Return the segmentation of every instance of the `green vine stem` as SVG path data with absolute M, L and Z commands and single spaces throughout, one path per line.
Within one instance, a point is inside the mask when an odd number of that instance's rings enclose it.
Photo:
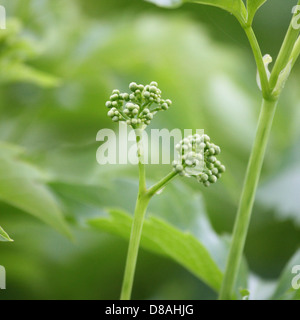
M 279 53 L 274 66 L 270 79 L 270 86 L 271 90 L 273 90 L 277 83 L 279 75 L 286 66 L 288 63 L 291 57 L 292 52 L 300 32 L 300 28 L 294 28 L 293 23 L 294 19 L 296 18 L 298 13 L 296 11 L 293 16 L 287 32 Z M 300 0 L 299 0 L 297 5 L 300 5 Z
M 130 300 L 131 296 L 132 289 L 135 271 L 138 253 L 141 236 L 144 218 L 150 198 L 143 194 L 139 193 L 136 205 L 132 227 L 131 232 L 127 257 L 124 276 L 121 294 L 121 300 Z
M 257 40 L 256 36 L 251 26 L 247 26 L 245 27 L 241 26 L 243 27 L 246 35 L 251 46 L 252 50 L 256 63 L 259 75 L 261 81 L 262 93 L 264 98 L 268 100 L 270 92 L 269 87 L 269 79 L 268 79 L 265 67 L 263 60 L 263 58 L 260 47 Z
M 146 187 L 146 176 L 145 171 L 143 151 L 142 136 L 142 130 L 135 130 L 136 136 L 137 147 L 137 151 L 139 162 L 139 188 L 131 231 L 127 256 L 124 276 L 121 293 L 121 300 L 130 300 L 133 285 L 134 277 L 136 266 L 139 247 L 140 243 L 144 220 L 147 209 L 149 202 L 154 195 L 160 190 L 171 180 L 179 173 L 173 171 L 170 173 L 156 184 L 147 190 Z
M 232 298 L 232 294 L 240 266 L 248 229 L 256 191 L 263 163 L 265 153 L 270 134 L 277 103 L 275 100 L 263 100 L 256 136 L 249 162 L 241 198 L 235 225 L 234 228 L 232 241 L 223 282 L 221 289 L 219 298 L 222 300 L 228 300 Z
M 150 198 L 146 194 L 146 178 L 144 160 L 142 138 L 142 130 L 135 130 L 136 135 L 137 151 L 138 158 L 139 162 L 139 188 L 131 231 L 127 256 L 124 276 L 121 293 L 121 300 L 129 300 L 131 296 L 132 289 L 135 271 L 138 253 L 141 236 L 143 225 L 144 218 L 148 205 Z
M 277 92 L 273 92 L 281 73 L 292 58 L 291 68 L 299 56 L 300 50 L 299 30 L 293 29 L 293 21 L 296 16 L 295 12 L 289 27 L 272 71 L 269 81 L 266 83 L 266 75 L 262 68 L 262 55 L 254 33 L 251 27 L 243 27 L 245 31 L 252 48 L 261 80 L 262 86 L 263 101 L 255 140 L 249 161 L 235 224 L 228 258 L 224 278 L 220 292 L 219 299 L 226 300 L 233 298 L 233 292 L 242 258 L 252 212 L 253 205 L 267 145 L 280 93 L 282 88 Z

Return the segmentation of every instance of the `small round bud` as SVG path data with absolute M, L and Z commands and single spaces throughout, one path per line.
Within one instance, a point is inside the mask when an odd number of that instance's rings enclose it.
M 215 175 L 211 175 L 209 178 L 209 181 L 212 183 L 216 183 L 217 181 L 217 177 Z
M 152 93 L 156 93 L 157 92 L 157 88 L 154 86 L 150 86 L 149 91 Z
M 136 83 L 135 82 L 131 82 L 133 83 L 130 83 L 129 88 L 130 90 L 134 92 L 134 91 L 138 89 L 138 87 Z
M 150 95 L 151 96 L 149 91 L 145 91 L 144 93 L 144 97 L 148 99 L 149 97 L 150 99 Z
M 204 138 L 204 142 L 209 142 L 210 141 L 210 137 L 209 136 L 205 134 L 203 137 Z
M 208 176 L 208 175 L 204 173 L 200 175 L 202 181 L 205 182 L 207 181 L 209 177 Z
M 184 168 L 183 167 L 181 164 L 177 164 L 175 168 L 176 172 L 182 172 Z
M 215 149 L 215 154 L 218 155 L 220 154 L 221 150 L 219 146 L 215 146 L 214 151 Z
M 165 102 L 169 105 L 167 106 L 171 106 L 172 105 L 172 101 L 169 99 L 168 98 Z
M 153 114 L 152 113 L 148 113 L 147 116 L 146 116 L 148 120 L 152 120 L 153 118 Z
M 220 173 L 224 173 L 226 170 L 225 166 L 224 165 L 220 165 L 219 167 L 219 171 Z
M 105 104 L 107 108 L 111 108 L 112 106 L 112 102 L 111 101 L 107 101 L 106 104 Z
M 210 186 L 210 182 L 208 181 L 207 181 L 204 183 L 202 184 L 206 187 L 209 187 Z
M 214 168 L 211 170 L 213 175 L 217 175 L 219 172 L 217 168 Z
M 208 156 L 208 161 L 212 163 L 216 162 L 217 160 L 215 156 L 210 156 L 209 158 Z
M 128 101 L 129 99 L 129 94 L 128 93 L 124 93 L 123 92 L 122 97 L 125 101 Z
M 167 110 L 169 106 L 168 105 L 167 103 L 163 103 L 161 106 L 162 110 Z
M 118 100 L 119 96 L 118 94 L 114 94 L 110 96 L 110 98 L 113 102 L 114 101 Z

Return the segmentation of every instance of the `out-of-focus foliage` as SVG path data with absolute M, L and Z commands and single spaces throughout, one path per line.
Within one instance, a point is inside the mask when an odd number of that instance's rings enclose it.
M 33 68 L 25 64 L 25 61 L 36 56 L 38 48 L 35 47 L 32 41 L 20 36 L 21 28 L 21 23 L 17 20 L 9 20 L 6 29 L 0 31 L 0 66 L 1 70 L 0 81 L 0 85 L 9 82 L 15 82 L 19 81 L 32 83 L 46 87 L 54 86 L 58 84 L 58 80 L 54 77 Z
M 12 239 L 10 239 L 9 235 L 5 232 L 1 226 L 0 227 L 0 241 L 12 241 Z
M 8 144 L 0 144 L 0 197 L 1 201 L 5 202 L 37 217 L 59 230 L 66 235 L 70 235 L 68 228 L 63 220 L 59 206 L 51 193 L 42 181 L 43 177 L 41 172 L 31 164 L 25 162 L 20 159 L 21 150 L 19 150 L 16 146 Z
M 200 4 L 208 5 L 218 7 L 227 11 L 231 13 L 235 16 L 241 21 L 242 21 L 246 20 L 247 12 L 245 8 L 245 6 L 242 0 L 233 0 L 235 1 L 229 0 L 148 0 L 146 1 L 152 2 L 160 6 L 169 8 L 176 7 L 186 2 L 192 2 Z
M 95 157 L 99 144 L 95 141 L 97 131 L 102 128 L 115 128 L 106 115 L 105 103 L 113 87 L 125 90 L 129 82 L 147 83 L 156 80 L 164 92 L 174 102 L 172 109 L 156 118 L 149 128 L 203 128 L 222 149 L 222 159 L 228 170 L 221 183 L 208 190 L 193 182 L 176 180 L 154 199 L 149 209 L 148 222 L 158 219 L 184 236 L 187 230 L 204 245 L 219 268 L 223 271 L 227 242 L 222 235 L 231 231 L 259 110 L 259 94 L 255 79 L 256 69 L 247 44 L 239 45 L 241 37 L 233 17 L 215 8 L 185 4 L 183 12 L 164 10 L 140 0 L 128 1 L 10 0 L 3 2 L 9 17 L 19 20 L 23 27 L 17 32 L 26 43 L 34 43 L 35 56 L 18 49 L 7 56 L 8 61 L 17 56 L 22 66 L 48 74 L 55 79 L 60 79 L 59 86 L 42 88 L 43 82 L 21 78 L 23 68 L 8 80 L 9 73 L 1 70 L 0 105 L 0 134 L 1 146 L 14 146 L 22 149 L 13 155 L 1 148 L 1 158 L 11 169 L 0 173 L 0 224 L 16 242 L 10 243 L 0 242 L 0 264 L 5 266 L 7 271 L 7 290 L 0 293 L 2 298 L 106 299 L 119 297 L 127 246 L 127 242 L 117 236 L 97 231 L 87 225 L 86 220 L 110 221 L 105 210 L 110 207 L 133 213 L 137 188 L 137 172 L 134 166 L 98 166 Z M 246 256 L 250 269 L 260 276 L 250 283 L 245 282 L 248 272 L 245 263 L 241 271 L 239 289 L 250 289 L 250 296 L 256 297 L 251 289 L 278 277 L 285 266 L 297 250 L 300 242 L 299 227 L 299 180 L 298 169 L 300 135 L 299 74 L 297 69 L 292 75 L 279 106 L 267 155 L 246 249 Z M 165 256 L 157 256 L 142 249 L 139 256 L 133 297 L 143 299 L 207 299 L 217 297 L 209 288 L 183 268 Z M 275 31 L 284 32 L 287 21 L 278 19 L 273 27 L 273 14 L 281 10 L 282 1 L 267 1 L 257 15 L 257 32 L 263 40 L 263 51 L 277 48 L 281 39 L 264 36 Z M 74 243 L 24 212 L 31 213 L 61 230 L 61 215 L 65 214 L 75 238 Z M 147 167 L 149 179 L 155 181 L 172 168 L 164 164 Z M 285 295 L 289 289 L 287 280 L 275 294 L 273 281 L 262 297 L 267 298 Z M 187 194 L 191 188 L 194 195 L 190 200 Z M 9 186 L 3 177 L 10 174 Z M 204 27 L 201 20 L 210 22 Z M 294 262 L 300 264 L 296 254 Z

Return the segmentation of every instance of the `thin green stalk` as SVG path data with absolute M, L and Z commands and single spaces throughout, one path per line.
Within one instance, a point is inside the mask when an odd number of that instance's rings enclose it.
M 135 271 L 138 253 L 142 230 L 144 218 L 150 198 L 146 194 L 146 178 L 144 160 L 142 138 L 142 130 L 135 130 L 136 135 L 137 151 L 138 158 L 139 162 L 139 188 L 134 215 L 129 244 L 122 287 L 121 294 L 121 300 L 129 300 L 131 296 L 132 289 Z
M 143 225 L 144 219 L 149 202 L 153 195 L 162 188 L 166 184 L 178 174 L 176 172 L 172 172 L 148 190 L 146 188 L 146 178 L 144 160 L 143 152 L 142 135 L 142 130 L 135 130 L 136 134 L 137 150 L 138 157 L 139 161 L 139 188 L 134 215 L 129 244 L 122 287 L 120 300 L 130 300 L 133 284 L 137 260 Z
M 136 265 L 139 247 L 141 236 L 144 218 L 150 198 L 143 195 L 139 193 L 136 205 L 132 227 L 126 263 L 124 276 L 121 294 L 121 300 L 130 300 L 131 296 Z
M 164 186 L 174 178 L 178 173 L 174 171 L 171 172 L 157 183 L 158 184 L 153 185 L 152 187 L 148 189 L 147 193 L 149 197 L 151 197 L 161 190 Z
M 300 36 L 299 36 L 295 44 L 290 58 L 292 59 L 292 67 L 293 67 L 299 57 L 300 53 Z
M 224 300 L 230 300 L 233 296 L 233 290 L 236 282 L 237 276 L 241 262 L 250 220 L 257 187 L 262 167 L 264 156 L 269 138 L 277 103 L 277 101 L 273 101 L 263 100 L 261 112 L 259 119 L 256 136 L 250 158 L 247 171 L 241 198 L 234 228 L 232 241 L 229 254 L 225 273 L 220 293 L 219 299 Z
M 263 56 L 262 55 L 261 50 L 254 32 L 251 26 L 245 26 L 247 27 L 243 27 L 249 42 L 251 46 L 252 50 L 256 63 L 261 83 L 262 92 L 264 99 L 268 99 L 270 94 L 269 85 L 269 79 L 268 79 L 265 67 L 263 60 Z
M 296 42 L 300 32 L 300 31 L 299 27 L 298 29 L 294 28 L 293 23 L 294 19 L 295 19 L 298 13 L 296 11 L 289 26 L 287 33 L 284 40 L 272 71 L 270 79 L 270 87 L 272 91 L 275 87 L 277 83 L 278 78 L 281 72 L 286 66 L 288 63 L 294 47 L 295 43 Z M 300 5 L 300 0 L 299 0 L 297 5 Z

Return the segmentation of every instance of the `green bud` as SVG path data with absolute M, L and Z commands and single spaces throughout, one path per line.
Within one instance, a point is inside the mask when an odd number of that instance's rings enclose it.
M 112 102 L 111 101 L 107 101 L 106 104 L 105 104 L 107 108 L 111 108 L 112 106 Z
M 152 93 L 156 93 L 157 92 L 157 88 L 154 86 L 150 86 L 149 92 L 150 91 Z
M 118 94 L 114 94 L 110 96 L 110 98 L 113 102 L 114 101 L 118 100 L 119 96 Z
M 127 93 L 123 93 L 122 96 L 125 101 L 128 101 L 129 99 L 129 94 Z
M 225 166 L 224 165 L 220 165 L 219 167 L 219 171 L 220 173 L 224 173 L 226 170 Z
M 137 90 L 138 87 L 136 83 L 134 82 L 132 82 L 131 84 L 130 82 L 129 89 L 134 92 L 136 90 Z
M 172 101 L 169 99 L 168 98 L 165 102 L 169 105 L 167 106 L 171 106 L 172 105 Z
M 144 93 L 144 97 L 148 99 L 149 97 L 150 99 L 151 94 L 150 96 L 150 92 L 146 91 Z
M 212 183 L 216 183 L 217 181 L 217 177 L 215 175 L 211 175 L 209 178 L 209 181 Z
M 161 106 L 162 110 L 167 110 L 169 107 L 167 103 L 163 103 Z

